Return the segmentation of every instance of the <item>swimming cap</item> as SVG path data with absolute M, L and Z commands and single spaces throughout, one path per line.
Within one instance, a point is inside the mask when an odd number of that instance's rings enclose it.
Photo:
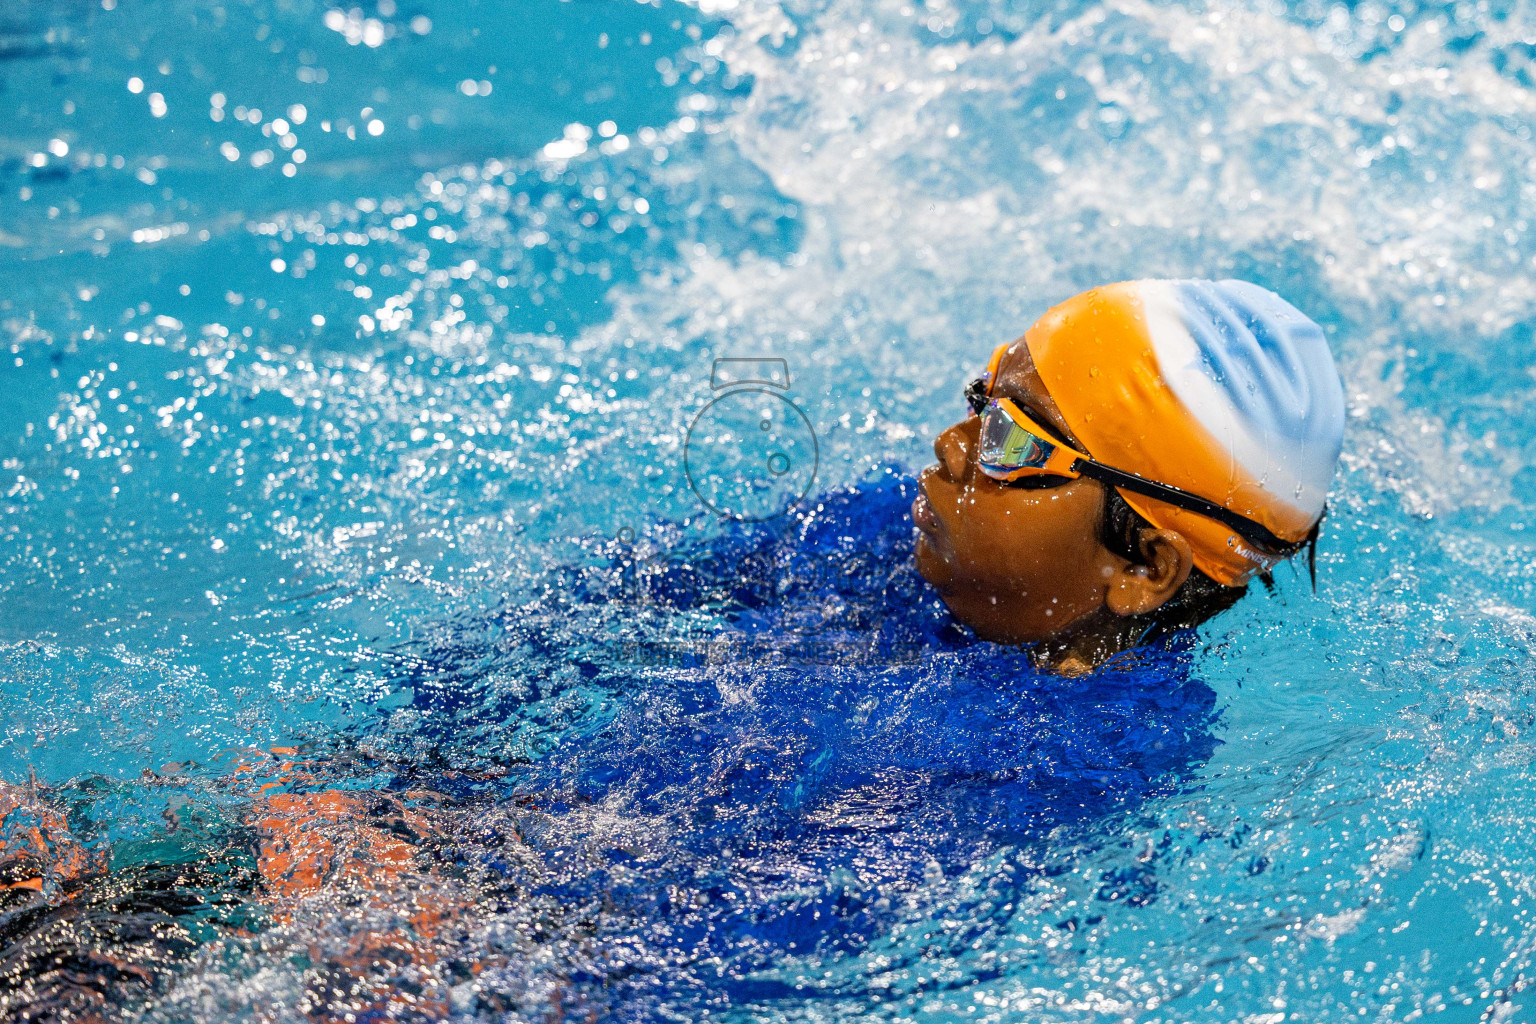
M 1074 433 L 1094 460 L 1196 494 L 1260 523 L 1287 542 L 1304 540 L 1321 516 L 1342 444 L 1344 406 L 1341 382 L 1320 326 L 1274 293 L 1245 281 L 1152 280 L 1114 284 L 1084 292 L 1049 310 L 1023 338 L 1045 386 Z M 1177 531 L 1191 543 L 1196 567 L 1220 583 L 1237 586 L 1277 561 L 1212 519 L 1122 489 L 1123 498 L 1153 526 Z

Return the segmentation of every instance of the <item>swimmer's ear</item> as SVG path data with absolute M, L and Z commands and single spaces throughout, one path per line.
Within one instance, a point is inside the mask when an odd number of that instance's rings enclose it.
M 1125 561 L 1112 573 L 1104 602 L 1111 612 L 1121 616 L 1141 615 L 1156 610 L 1173 597 L 1188 578 L 1193 568 L 1192 548 L 1182 535 L 1174 531 L 1145 528 L 1137 533 L 1137 546 L 1142 559 L 1141 563 Z

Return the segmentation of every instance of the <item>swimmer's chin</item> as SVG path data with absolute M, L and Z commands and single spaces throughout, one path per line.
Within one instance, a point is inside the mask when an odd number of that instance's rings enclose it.
M 919 575 L 937 590 L 947 600 L 947 593 L 953 578 L 953 569 L 934 538 L 926 532 L 919 532 L 914 543 L 914 565 Z
M 952 616 L 967 627 L 978 639 L 1005 645 L 1031 645 L 1051 638 L 1062 632 L 1060 628 L 1031 630 L 1024 624 L 1032 617 L 1017 615 L 1017 608 L 1000 607 L 998 595 L 957 584 L 952 558 L 944 550 L 944 537 L 923 530 L 920 525 L 914 544 L 914 565 L 919 575 L 935 589 Z

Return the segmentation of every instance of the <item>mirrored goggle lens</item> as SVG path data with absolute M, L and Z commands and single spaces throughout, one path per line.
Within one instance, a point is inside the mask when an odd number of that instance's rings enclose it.
M 979 467 L 990 476 L 1000 476 L 1025 468 L 1042 468 L 1055 450 L 1055 446 L 1020 426 L 994 401 L 983 411 L 980 435 Z

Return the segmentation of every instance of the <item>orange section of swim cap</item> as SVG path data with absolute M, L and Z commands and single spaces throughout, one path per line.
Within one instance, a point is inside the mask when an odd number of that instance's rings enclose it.
M 1300 540 L 1313 525 L 1305 515 L 1264 489 L 1191 414 L 1163 380 L 1135 282 L 1103 286 L 1075 296 L 1048 311 L 1025 335 L 1025 342 L 1045 386 L 1071 428 L 1094 460 L 1196 494 L 1259 522 L 1284 539 Z M 1192 546 L 1196 567 L 1221 584 L 1240 585 L 1272 563 L 1225 526 L 1209 518 L 1122 490 L 1125 500 L 1154 526 L 1179 532 Z

